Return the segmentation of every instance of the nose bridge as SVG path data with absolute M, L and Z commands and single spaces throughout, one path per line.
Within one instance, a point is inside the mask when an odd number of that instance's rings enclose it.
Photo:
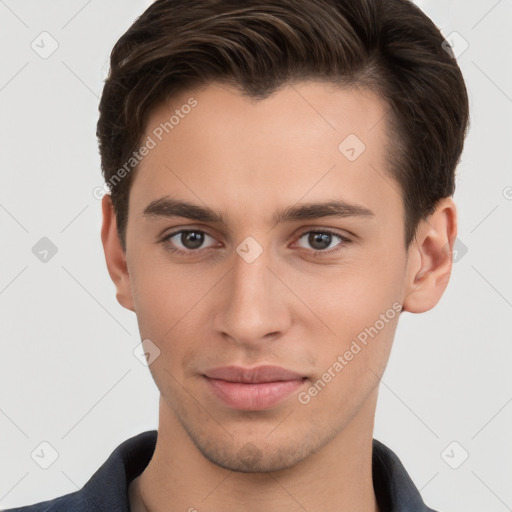
M 247 244 L 241 243 L 234 257 L 233 268 L 224 284 L 222 305 L 219 311 L 216 328 L 242 343 L 258 342 L 266 335 L 286 330 L 287 316 L 284 303 L 280 298 L 279 282 L 266 266 L 271 266 L 270 255 L 265 251 L 258 250 L 250 239 Z

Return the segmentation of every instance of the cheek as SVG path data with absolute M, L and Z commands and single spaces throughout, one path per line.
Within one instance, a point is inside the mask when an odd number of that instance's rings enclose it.
M 311 275 L 299 281 L 301 288 L 299 295 L 307 297 L 306 303 L 316 314 L 307 327 L 310 333 L 319 328 L 327 335 L 317 347 L 318 361 L 318 369 L 322 372 L 329 370 L 336 375 L 335 382 L 330 388 L 339 390 L 338 398 L 330 393 L 324 394 L 325 399 L 348 400 L 351 394 L 361 395 L 356 386 L 370 387 L 383 372 L 388 359 L 401 309 L 400 299 L 404 278 L 405 258 L 398 252 L 385 258 L 371 255 L 363 261 L 354 259 L 342 267 L 326 269 L 325 275 Z
M 207 280 L 201 286 L 200 281 L 193 279 L 193 272 L 185 272 L 185 266 L 175 265 L 160 258 L 142 257 L 132 259 L 131 283 L 133 296 L 137 317 L 144 322 L 145 327 L 158 331 L 171 328 L 180 318 L 185 317 L 204 292 L 202 288 L 207 286 Z
M 173 362 L 184 355 L 182 353 L 201 349 L 199 342 L 209 337 L 201 331 L 207 327 L 200 319 L 205 315 L 209 297 L 221 276 L 213 271 L 195 271 L 188 265 L 173 264 L 167 261 L 151 261 L 141 257 L 134 265 L 136 272 L 131 273 L 132 292 L 141 338 L 152 340 L 163 353 L 174 355 Z
M 332 324 L 337 335 L 329 338 L 330 342 L 322 343 L 317 364 L 318 373 L 308 389 L 302 394 L 300 403 L 311 403 L 321 424 L 322 419 L 327 421 L 340 410 L 348 414 L 357 411 L 363 402 L 378 383 L 384 372 L 388 361 L 399 316 L 400 303 L 396 302 L 392 307 L 380 308 L 375 306 L 343 312 L 337 316 L 338 322 Z
M 374 324 L 380 316 L 390 310 L 389 316 L 393 315 L 397 308 L 396 304 L 401 295 L 404 283 L 405 267 L 405 261 L 401 261 L 401 255 L 390 256 L 385 258 L 377 257 L 367 258 L 363 261 L 348 261 L 337 267 L 331 267 L 308 273 L 304 272 L 300 279 L 295 279 L 295 288 L 300 287 L 297 294 L 304 298 L 306 303 L 317 316 L 321 320 L 338 336 L 344 338 L 355 336 L 359 331 Z

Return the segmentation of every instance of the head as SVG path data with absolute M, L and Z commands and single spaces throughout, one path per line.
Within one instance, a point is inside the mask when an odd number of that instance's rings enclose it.
M 439 302 L 451 271 L 451 249 L 457 230 L 453 200 L 455 175 L 468 125 L 468 97 L 457 61 L 443 48 L 443 37 L 432 21 L 408 0 L 310 0 L 234 2 L 230 0 L 186 1 L 156 0 L 116 43 L 101 101 L 97 133 L 104 176 L 111 193 L 103 198 L 104 223 L 102 233 L 107 263 L 121 305 L 136 312 L 142 339 L 149 339 L 161 354 L 149 366 L 162 395 L 162 413 L 175 420 L 202 454 L 219 465 L 242 471 L 263 471 L 288 467 L 318 452 L 359 417 L 370 415 L 401 311 L 424 312 Z M 207 376 L 212 369 L 232 365 L 251 367 L 264 364 L 282 366 L 300 375 L 304 383 L 280 403 L 264 408 L 232 408 L 213 394 Z M 287 413 L 294 419 L 272 430 Z

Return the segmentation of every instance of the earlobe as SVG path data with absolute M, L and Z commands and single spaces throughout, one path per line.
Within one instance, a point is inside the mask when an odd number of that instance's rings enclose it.
M 108 272 L 116 288 L 116 297 L 119 303 L 125 308 L 135 312 L 132 294 L 130 277 L 127 266 L 126 255 L 122 248 L 120 240 L 118 235 L 116 218 L 110 195 L 106 194 L 102 199 L 102 209 L 103 219 L 102 223 L 101 236 Z
M 457 214 L 455 204 L 451 198 L 443 198 L 438 204 L 435 211 L 425 220 L 421 221 L 418 227 L 416 239 L 412 242 L 409 252 L 407 270 L 405 295 L 403 301 L 403 310 L 414 313 L 420 313 L 432 309 L 439 301 L 446 288 L 451 274 L 453 245 L 457 234 Z

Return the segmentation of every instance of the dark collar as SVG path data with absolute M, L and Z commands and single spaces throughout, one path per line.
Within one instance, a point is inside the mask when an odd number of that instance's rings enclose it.
M 10 509 L 8 512 L 129 512 L 128 484 L 144 470 L 153 455 L 156 444 L 157 430 L 151 430 L 139 434 L 122 442 L 87 482 L 81 490 L 55 499 L 19 509 Z M 372 467 L 373 484 L 380 512 L 435 512 L 424 504 L 420 494 L 396 454 L 379 441 L 373 438 Z
M 378 440 L 373 439 L 372 468 L 374 489 L 380 510 L 380 512 L 437 512 L 426 506 L 419 492 L 397 455 L 390 449 Z

